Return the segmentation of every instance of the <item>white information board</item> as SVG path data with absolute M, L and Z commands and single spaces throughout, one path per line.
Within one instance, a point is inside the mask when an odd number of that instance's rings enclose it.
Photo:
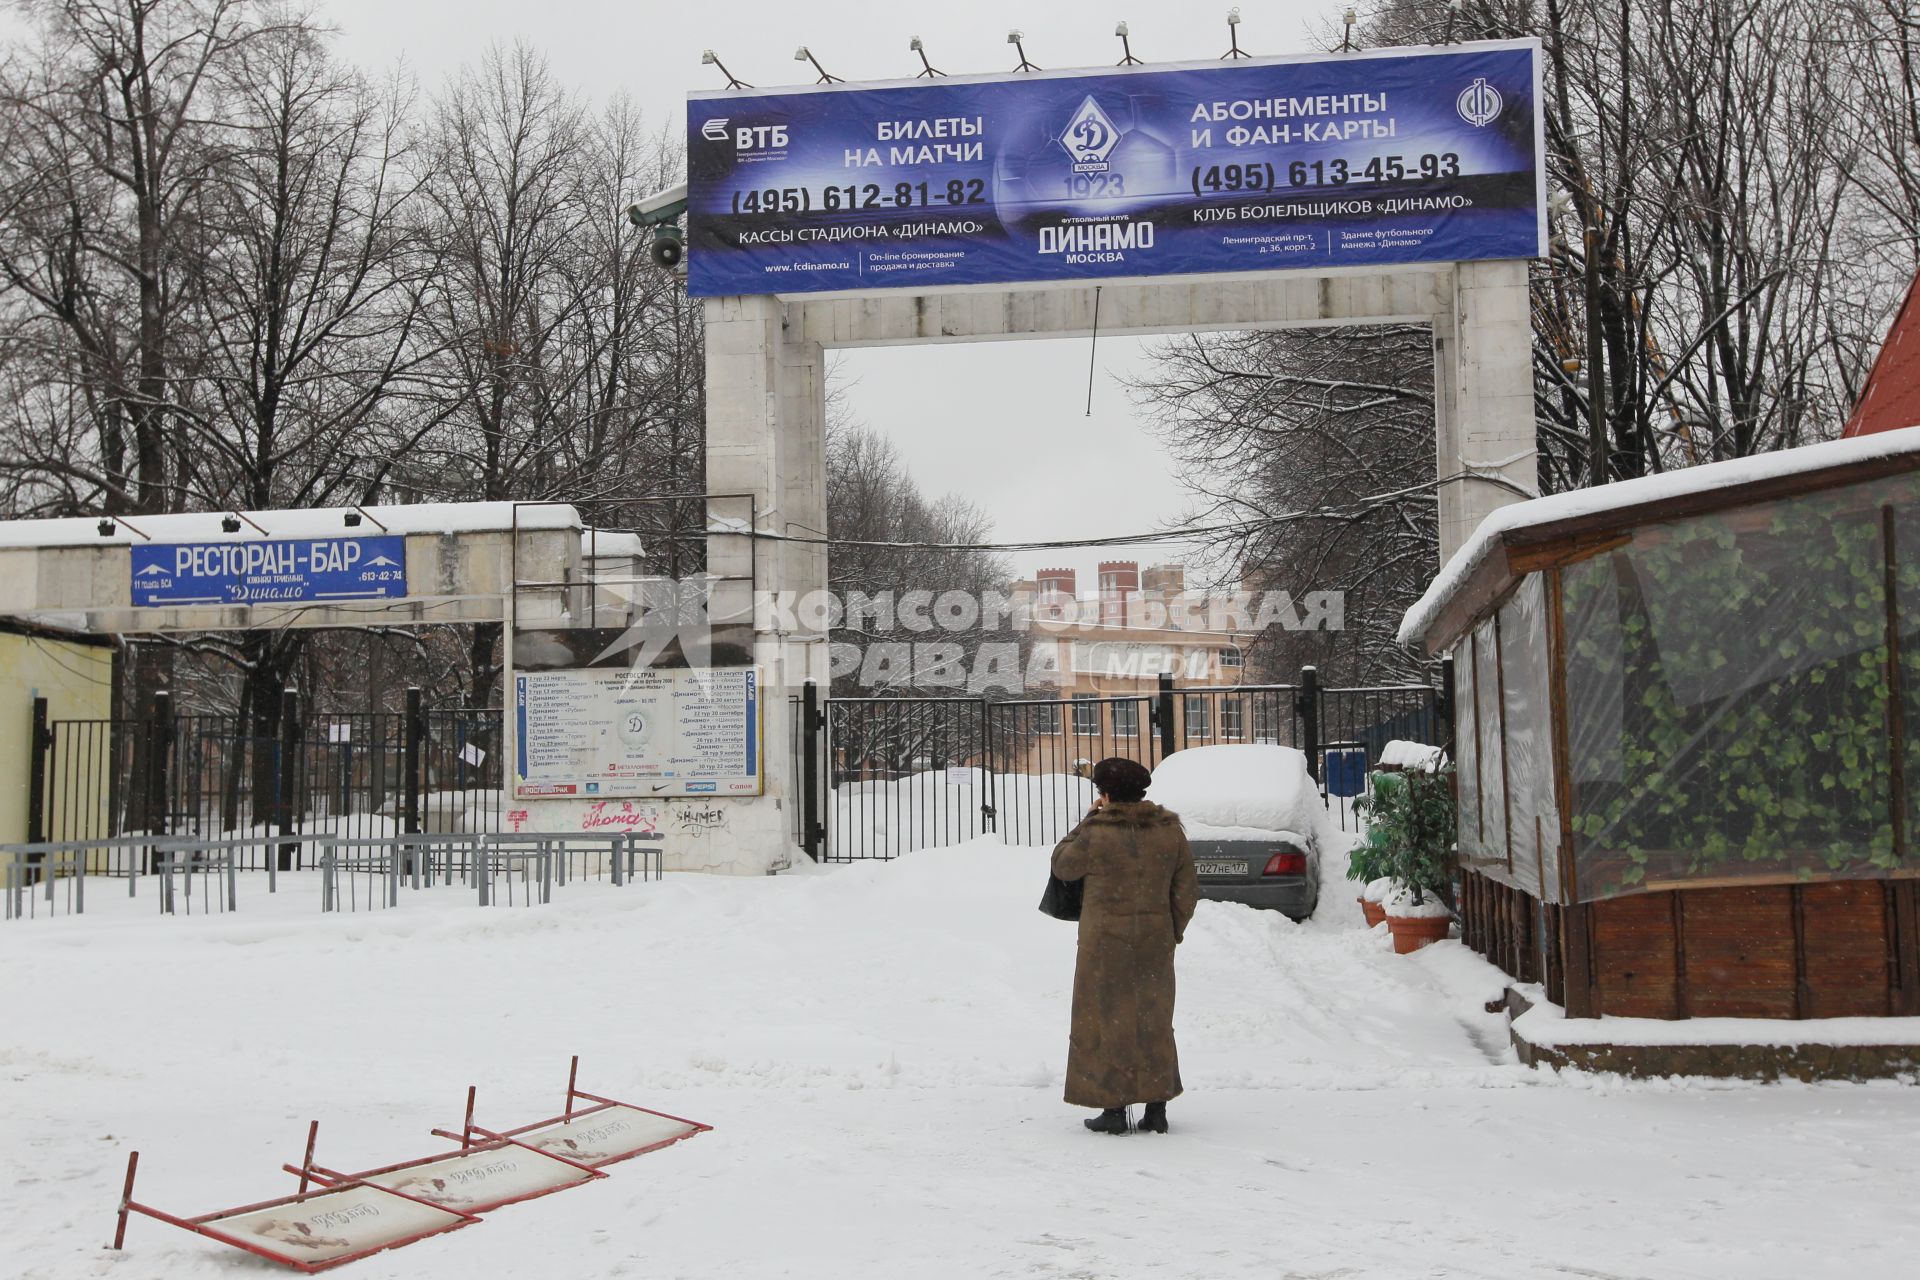
M 514 793 L 517 798 L 669 797 L 760 794 L 763 780 L 758 671 L 753 668 L 657 669 L 567 670 L 518 673 L 515 678 L 516 739 Z

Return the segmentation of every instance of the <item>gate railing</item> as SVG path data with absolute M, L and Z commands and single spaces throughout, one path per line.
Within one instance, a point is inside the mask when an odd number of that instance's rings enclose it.
M 1351 804 L 1386 742 L 1397 739 L 1443 744 L 1450 741 L 1443 690 L 1427 685 L 1324 687 L 1311 666 L 1291 685 L 1177 687 L 1167 675 L 1151 693 L 995 701 L 976 697 L 823 698 L 811 682 L 793 700 L 793 839 L 816 861 L 880 860 L 993 832 L 1017 844 L 1045 844 L 1061 838 L 1084 812 L 1095 792 L 1085 776 L 1099 759 L 1121 755 L 1151 768 L 1179 749 L 1231 743 L 1271 743 L 1301 749 L 1337 823 L 1350 828 L 1357 821 Z
M 51 720 L 44 699 L 34 699 L 31 731 L 27 835 L 30 842 L 93 840 L 128 834 L 215 835 L 324 829 L 338 836 L 365 838 L 426 831 L 493 832 L 501 828 L 501 712 L 497 709 L 429 708 L 419 689 L 409 689 L 404 711 L 301 714 L 297 697 L 289 690 L 280 709 L 280 733 L 256 735 L 242 718 L 231 714 L 178 714 L 163 691 L 146 715 L 108 719 Z

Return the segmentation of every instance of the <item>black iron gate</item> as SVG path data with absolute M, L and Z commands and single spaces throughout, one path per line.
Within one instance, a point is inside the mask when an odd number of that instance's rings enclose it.
M 324 831 L 354 837 L 423 831 L 493 832 L 501 829 L 501 710 L 426 707 L 419 690 L 409 690 L 406 711 L 302 714 L 291 693 L 281 709 L 282 733 L 272 737 L 253 735 L 240 717 L 228 714 L 177 714 L 163 693 L 143 717 L 50 721 L 44 699 L 35 699 L 31 736 L 28 839 L 62 841 L 144 833 L 211 836 L 260 832 Z
M 1098 759 L 1122 755 L 1152 768 L 1169 754 L 1190 747 L 1231 743 L 1271 743 L 1299 748 L 1325 791 L 1329 757 L 1373 761 L 1390 739 L 1442 744 L 1451 737 L 1441 691 L 1428 685 L 1322 687 L 1308 667 L 1297 684 L 1180 688 L 1165 676 L 1155 693 L 993 701 L 980 698 L 822 698 L 812 684 L 793 700 L 793 837 L 816 861 L 880 860 L 993 832 L 1018 845 L 1057 841 L 1079 819 L 1092 795 L 1084 776 Z M 1339 821 L 1352 821 L 1350 806 L 1336 805 Z

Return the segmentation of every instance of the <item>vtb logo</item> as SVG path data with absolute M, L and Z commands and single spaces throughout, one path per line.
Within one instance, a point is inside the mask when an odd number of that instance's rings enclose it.
M 1092 97 L 1088 95 L 1069 122 L 1061 137 L 1061 144 L 1073 158 L 1074 172 L 1101 172 L 1108 168 L 1107 160 L 1121 138 L 1121 131 Z
M 1456 109 L 1462 119 L 1476 127 L 1483 127 L 1498 118 L 1503 106 L 1503 98 L 1497 89 L 1487 83 L 1486 78 L 1482 77 L 1474 80 L 1456 99 Z
M 759 125 L 747 125 L 731 128 L 730 118 L 715 118 L 705 121 L 701 128 L 702 137 L 711 142 L 726 142 L 730 137 L 738 151 L 755 151 L 781 149 L 789 145 L 789 127 L 783 124 Z

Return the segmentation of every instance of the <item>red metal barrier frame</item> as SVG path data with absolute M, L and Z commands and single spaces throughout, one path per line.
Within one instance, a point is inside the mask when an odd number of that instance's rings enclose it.
M 181 1217 L 134 1201 L 132 1195 L 138 1160 L 138 1151 L 131 1153 L 112 1248 L 122 1249 L 129 1213 L 138 1213 L 220 1242 L 303 1273 L 315 1273 L 482 1221 L 479 1217 L 369 1183 L 347 1182 L 290 1196 L 286 1196 L 193 1217 Z M 323 1259 L 310 1260 L 275 1251 L 266 1244 L 225 1231 L 215 1224 L 242 1216 L 357 1190 L 402 1201 L 450 1221 L 366 1247 Z
M 317 1165 L 312 1158 L 318 1122 L 312 1122 L 302 1165 L 283 1164 L 284 1170 L 301 1178 L 303 1191 L 309 1180 L 332 1186 L 362 1181 L 389 1190 L 399 1190 L 383 1181 L 390 1175 L 510 1149 L 525 1152 L 533 1158 L 574 1171 L 578 1176 L 522 1193 L 453 1206 L 429 1194 L 409 1190 L 400 1192 L 431 1204 L 470 1214 L 485 1214 L 493 1210 L 585 1184 L 608 1176 L 587 1164 L 507 1138 L 488 1135 L 488 1141 L 474 1143 L 454 1151 L 425 1156 L 372 1169 L 348 1173 Z
M 481 1128 L 472 1122 L 476 1089 L 469 1087 L 463 1129 L 458 1132 L 436 1129 L 433 1134 L 460 1142 L 463 1149 L 472 1147 L 475 1134 L 489 1141 L 514 1141 L 545 1154 L 596 1169 L 659 1150 L 711 1130 L 712 1126 L 682 1117 L 578 1090 L 576 1084 L 579 1058 L 576 1054 L 571 1061 L 563 1114 L 497 1132 Z M 569 1124 L 591 1116 L 617 1110 L 655 1117 L 686 1126 L 686 1131 L 618 1154 L 597 1157 L 569 1154 L 522 1141 L 524 1135 L 555 1126 Z M 592 1106 L 575 1109 L 575 1101 L 591 1101 Z

